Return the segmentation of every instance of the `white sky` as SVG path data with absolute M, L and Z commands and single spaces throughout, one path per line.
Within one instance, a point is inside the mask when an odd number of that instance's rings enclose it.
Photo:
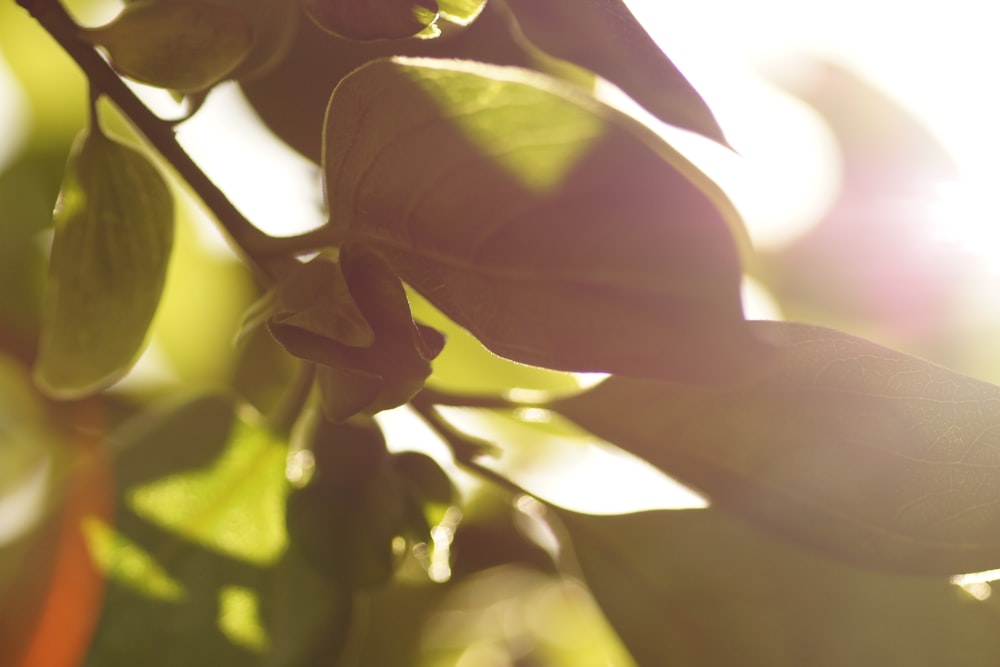
M 758 244 L 765 245 L 786 235 L 783 223 L 802 224 L 829 195 L 836 154 L 825 131 L 808 109 L 765 84 L 756 68 L 780 55 L 799 52 L 823 55 L 848 66 L 889 93 L 928 125 L 955 157 L 964 175 L 957 196 L 939 206 L 944 235 L 961 240 L 1000 263 L 1000 204 L 995 203 L 994 185 L 1000 178 L 1000 129 L 1000 95 L 996 91 L 996 67 L 1000 60 L 1000 41 L 994 37 L 999 6 L 992 0 L 957 0 L 946 5 L 918 0 L 626 0 L 674 62 L 707 100 L 745 161 L 710 149 L 695 160 L 721 183 L 741 209 Z

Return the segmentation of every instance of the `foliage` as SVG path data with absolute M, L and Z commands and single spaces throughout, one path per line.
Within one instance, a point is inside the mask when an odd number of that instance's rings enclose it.
M 721 190 L 658 134 L 597 92 L 610 81 L 658 120 L 725 145 L 725 136 L 704 101 L 618 0 L 133 0 L 108 24 L 81 27 L 56 0 L 17 0 L 85 74 L 89 99 L 54 47 L 46 52 L 70 112 L 31 92 L 39 128 L 0 179 L 0 607 L 0 651 L 12 665 L 244 665 L 277 666 L 511 664 L 596 665 L 993 665 L 1000 657 L 995 603 L 971 599 L 946 577 L 998 565 L 997 387 L 834 329 L 789 322 L 747 322 L 742 313 L 740 285 L 753 255 L 738 215 Z M 235 81 L 272 132 L 315 163 L 323 179 L 328 222 L 302 235 L 273 238 L 250 223 L 177 144 L 174 134 L 219 84 Z M 598 516 L 578 511 L 557 489 L 569 460 L 595 450 L 615 452 L 628 485 L 641 476 L 636 456 L 703 493 L 712 508 Z M 192 242 L 192 209 L 184 188 L 199 198 L 231 241 L 235 258 L 212 256 Z M 12 31 L 38 29 L 8 2 L 0 8 L 0 39 L 29 89 L 33 77 Z M 175 374 L 163 389 L 123 382 L 150 341 Z M 160 119 L 123 83 L 126 78 L 168 90 L 187 107 L 181 119 Z M 48 256 L 36 239 L 52 228 Z

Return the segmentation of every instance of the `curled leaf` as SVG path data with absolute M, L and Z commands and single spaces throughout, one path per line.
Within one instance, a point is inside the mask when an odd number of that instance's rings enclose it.
M 138 358 L 162 292 L 173 239 L 173 200 L 166 184 L 154 166 L 143 154 L 107 138 L 96 126 L 78 139 L 72 150 L 55 212 L 55 225 L 45 306 L 45 321 L 34 372 L 37 383 L 50 395 L 60 398 L 75 398 L 97 391 L 120 379 Z
M 137 81 L 186 93 L 204 90 L 226 77 L 246 58 L 253 42 L 253 27 L 239 11 L 209 2 L 194 0 L 140 0 L 128 4 L 112 22 L 100 27 L 84 31 L 82 38 L 107 50 L 113 66 L 122 74 Z
M 351 245 L 342 249 L 337 263 L 321 258 L 312 261 L 313 268 L 304 267 L 291 281 L 304 285 L 298 297 L 292 298 L 291 289 L 277 288 L 285 310 L 267 320 L 272 335 L 292 354 L 320 365 L 318 376 L 328 419 L 339 420 L 361 411 L 372 413 L 401 405 L 418 392 L 431 372 L 430 362 L 443 348 L 443 337 L 433 329 L 414 323 L 402 285 L 380 257 L 363 247 Z
M 438 16 L 438 4 L 433 0 L 303 0 L 302 5 L 307 15 L 321 28 L 337 36 L 354 40 L 396 39 L 414 36 L 434 24 Z
M 743 234 L 738 216 L 718 188 L 664 142 L 627 116 L 549 77 L 520 69 L 451 61 L 402 58 L 369 63 L 343 80 L 331 99 L 326 122 L 324 166 L 331 207 L 330 226 L 339 238 L 356 239 L 376 249 L 406 282 L 495 353 L 523 363 L 562 370 L 634 373 L 705 381 L 732 374 L 754 344 L 744 331 L 739 294 L 741 270 L 736 238 Z
M 1000 467 L 996 454 L 1000 446 L 1000 388 L 840 332 L 796 323 L 752 323 L 759 335 L 770 340 L 778 350 L 769 363 L 751 377 L 730 386 L 703 388 L 614 376 L 591 391 L 554 403 L 552 407 L 588 430 L 644 458 L 680 480 L 705 492 L 714 503 L 792 540 L 869 567 L 944 575 L 1000 567 Z

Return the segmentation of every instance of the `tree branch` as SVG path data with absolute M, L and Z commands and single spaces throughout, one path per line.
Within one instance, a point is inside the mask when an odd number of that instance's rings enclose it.
M 275 258 L 275 252 L 268 247 L 274 239 L 257 228 L 243 215 L 190 157 L 176 140 L 173 124 L 158 117 L 137 97 L 92 46 L 79 38 L 79 27 L 58 0 L 16 0 L 17 4 L 26 9 L 74 60 L 86 75 L 93 90 L 108 97 L 130 121 L 133 125 L 190 186 L 215 217 L 229 237 L 234 247 L 261 276 L 273 281 L 283 273 L 282 267 L 292 260 Z

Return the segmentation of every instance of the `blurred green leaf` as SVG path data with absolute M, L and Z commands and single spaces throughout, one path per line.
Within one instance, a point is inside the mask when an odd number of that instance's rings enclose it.
M 27 350 L 34 349 L 37 339 L 44 283 L 46 260 L 39 236 L 52 225 L 52 204 L 56 199 L 65 164 L 65 146 L 60 151 L 28 149 L 0 175 L 0 283 L 18 288 L 0 290 L 0 344 L 19 357 L 27 359 L 32 356 Z
M 94 121 L 94 126 L 79 138 L 72 151 L 55 213 L 55 234 L 52 246 L 41 347 L 35 368 L 35 379 L 48 394 L 61 398 L 80 397 L 106 387 L 124 375 L 139 356 L 163 289 L 173 238 L 173 199 L 162 177 L 144 155 L 104 136 Z
M 405 281 L 494 352 L 517 361 L 561 370 L 623 372 L 706 381 L 735 374 L 755 346 L 744 330 L 739 299 L 740 263 L 735 236 L 742 234 L 738 217 L 717 188 L 677 153 L 630 118 L 550 78 L 517 69 L 456 62 L 398 59 L 365 65 L 342 82 L 332 98 L 327 119 L 325 172 L 333 234 L 377 248 Z
M 238 330 L 246 310 L 258 293 L 249 269 L 234 257 L 220 254 L 217 248 L 206 247 L 198 225 L 211 223 L 198 217 L 192 201 L 178 198 L 176 236 L 172 259 L 162 299 L 151 327 L 151 336 L 157 351 L 161 352 L 170 372 L 186 390 L 214 389 L 228 381 L 234 369 L 238 354 L 234 344 L 234 333 Z
M 753 322 L 754 331 L 775 345 L 776 355 L 763 371 L 739 383 L 714 390 L 615 376 L 589 392 L 554 403 L 552 407 L 592 432 L 648 460 L 675 477 L 707 493 L 711 501 L 794 540 L 863 565 L 915 572 L 950 574 L 996 568 L 1000 563 L 1000 470 L 995 457 L 1000 420 L 1000 388 L 840 332 L 801 324 Z
M 124 425 L 113 441 L 122 454 L 116 459 L 119 504 L 114 527 L 91 523 L 88 530 L 94 558 L 109 577 L 105 605 L 86 665 L 97 667 L 144 664 L 210 666 L 311 667 L 332 662 L 342 650 L 352 614 L 352 596 L 331 581 L 316 574 L 285 547 L 285 445 L 251 417 L 240 417 L 230 430 L 235 405 L 220 396 L 203 396 Z
M 15 77 L 26 98 L 30 120 L 30 133 L 27 138 L 25 156 L 30 159 L 41 153 L 59 154 L 59 170 L 64 164 L 67 147 L 86 122 L 88 93 L 86 77 L 73 60 L 22 7 L 15 3 L 0 4 L 0 50 L 4 57 L 4 64 Z M 46 213 L 50 213 L 54 197 L 46 201 L 44 207 Z M 91 6 L 100 0 L 85 0 L 82 4 Z
M 130 487 L 162 477 L 208 466 L 225 450 L 236 421 L 234 400 L 222 394 L 203 394 L 164 406 L 147 410 L 118 427 L 110 437 L 115 457 L 115 468 L 119 484 Z
M 115 69 L 122 74 L 139 82 L 183 92 L 194 92 L 206 89 L 232 72 L 246 58 L 253 40 L 252 27 L 240 12 L 211 2 L 192 0 L 137 0 L 128 4 L 113 21 L 103 26 L 81 31 L 84 39 L 106 50 Z
M 285 446 L 264 428 L 240 420 L 232 431 L 225 449 L 209 466 L 163 477 L 129 489 L 126 501 L 138 516 L 178 535 L 225 555 L 264 566 L 277 561 L 287 544 L 283 524 L 285 485 Z M 184 422 L 174 422 L 178 437 L 184 435 Z M 161 449 L 165 441 L 158 438 Z
M 303 0 L 303 10 L 319 26 L 330 33 L 344 38 L 356 40 L 394 39 L 409 37 L 415 35 L 434 23 L 438 16 L 438 3 L 433 0 Z
M 640 665 L 696 665 L 700 667 L 776 667 L 868 665 L 987 667 L 1000 661 L 1000 621 L 993 611 L 943 579 L 877 573 L 859 569 L 774 540 L 720 510 L 650 512 L 620 516 L 588 516 L 559 511 L 588 584 L 607 617 Z
M 544 52 L 591 71 L 615 84 L 663 122 L 700 134 L 726 145 L 723 133 L 705 102 L 634 17 L 623 0 L 503 0 L 512 10 L 525 37 Z

